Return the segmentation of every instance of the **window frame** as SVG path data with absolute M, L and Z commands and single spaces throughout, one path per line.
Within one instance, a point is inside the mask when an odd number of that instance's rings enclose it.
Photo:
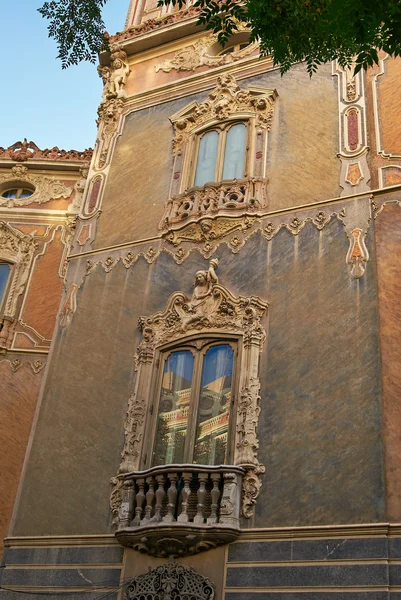
M 25 200 L 33 195 L 35 191 L 35 188 L 25 185 L 19 185 L 17 186 L 9 187 L 5 189 L 0 192 L 0 196 L 6 200 Z M 5 193 L 14 191 L 15 190 L 17 195 L 8 197 L 4 195 L 7 194 Z M 24 191 L 29 192 L 29 196 L 22 196 Z
M 212 181 L 206 182 L 201 186 L 196 186 L 201 188 L 208 183 L 219 183 L 223 181 L 223 175 L 225 154 L 228 131 L 234 126 L 240 124 L 244 125 L 246 129 L 244 155 L 243 176 L 238 179 L 243 179 L 247 177 L 250 170 L 250 155 L 252 132 L 252 124 L 250 118 L 236 118 L 227 120 L 222 123 L 217 124 L 204 128 L 199 131 L 195 132 L 191 141 L 189 150 L 190 160 L 189 168 L 187 170 L 187 180 L 184 187 L 191 188 L 195 187 L 195 182 L 201 140 L 208 132 L 216 131 L 219 135 L 214 178 Z
M 203 365 L 206 353 L 210 348 L 222 345 L 230 345 L 233 351 L 232 395 L 229 414 L 229 424 L 227 436 L 226 464 L 230 464 L 234 457 L 236 421 L 236 403 L 240 382 L 240 367 L 242 358 L 243 344 L 241 335 L 226 334 L 222 333 L 216 334 L 211 333 L 210 335 L 200 335 L 184 338 L 173 344 L 161 346 L 155 350 L 155 356 L 152 380 L 150 412 L 151 417 L 146 425 L 144 439 L 146 440 L 142 454 L 141 469 L 152 468 L 155 451 L 155 443 L 158 421 L 158 412 L 160 401 L 160 394 L 165 360 L 174 352 L 188 350 L 194 355 L 193 383 L 191 390 L 190 410 L 188 416 L 187 437 L 184 449 L 184 464 L 201 464 L 193 462 L 200 395 L 200 389 Z
M 14 264 L 10 261 L 5 260 L 0 257 L 0 265 L 5 264 L 9 267 L 9 272 L 6 284 L 3 295 L 0 299 L 0 316 L 3 316 L 10 290 L 14 274 Z

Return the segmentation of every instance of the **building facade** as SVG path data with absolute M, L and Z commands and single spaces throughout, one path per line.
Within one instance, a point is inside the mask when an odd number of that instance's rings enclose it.
M 40 387 L 46 365 L 62 292 L 67 265 L 67 258 L 73 237 L 75 222 L 82 198 L 92 152 L 67 151 L 56 148 L 41 150 L 32 142 L 24 140 L 6 148 L 0 148 L 0 381 L 0 452 L 2 459 L 0 474 L 0 509 L 1 553 L 4 539 L 7 533 L 20 478 Z
M 401 158 L 398 90 L 401 62 L 382 55 L 379 66 L 357 76 L 335 64 L 325 65 L 310 79 L 303 64 L 296 64 L 284 78 L 242 29 L 221 49 L 215 36 L 198 28 L 196 8 L 164 11 L 152 0 L 133 0 L 124 31 L 116 34 L 98 69 L 105 86 L 98 112 L 98 134 L 68 254 L 62 297 L 5 547 L 1 582 L 3 599 L 44 594 L 57 598 L 182 598 L 242 600 L 307 598 L 313 600 L 382 600 L 401 596 L 401 561 L 400 372 L 400 292 Z

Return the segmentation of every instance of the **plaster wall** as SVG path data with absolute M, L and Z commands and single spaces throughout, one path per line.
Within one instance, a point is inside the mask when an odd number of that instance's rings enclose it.
M 259 527 L 375 522 L 385 519 L 381 437 L 381 408 L 378 313 L 374 260 L 369 261 L 364 279 L 352 280 L 345 262 L 348 243 L 342 224 L 334 219 L 321 233 L 309 223 L 296 238 L 284 229 L 269 243 L 256 233 L 237 255 L 224 246 L 218 248 L 220 282 L 234 294 L 257 295 L 269 302 L 268 340 L 260 360 L 261 388 L 260 446 L 259 458 L 267 468 L 254 518 L 243 525 Z M 190 293 L 196 271 L 208 264 L 195 250 L 181 266 L 163 252 L 151 266 L 141 258 L 128 270 L 120 262 L 107 274 L 100 266 L 87 277 L 77 296 L 78 309 L 69 327 L 58 332 L 37 426 L 12 535 L 47 535 L 105 533 L 110 531 L 109 480 L 118 470 L 123 442 L 123 426 L 128 399 L 133 390 L 134 372 L 133 357 L 139 338 L 137 318 L 164 308 L 170 294 L 179 290 Z M 374 248 L 369 235 L 368 243 L 370 255 L 374 259 Z
M 258 76 L 239 81 L 240 86 L 246 88 L 254 85 L 277 89 L 279 96 L 275 102 L 274 119 L 269 136 L 267 165 L 268 187 L 268 210 L 277 210 L 336 197 L 340 194 L 339 181 L 340 163 L 337 158 L 338 146 L 338 119 L 336 81 L 331 75 L 331 66 L 323 66 L 311 80 L 307 74 L 304 65 L 297 65 L 282 78 L 277 70 L 268 71 Z M 112 160 L 102 203 L 102 215 L 99 221 L 94 247 L 99 248 L 158 235 L 158 225 L 163 215 L 163 209 L 168 197 L 173 165 L 172 144 L 173 130 L 169 117 L 194 100 L 201 102 L 207 97 L 207 91 L 128 114 L 121 135 L 118 139 Z

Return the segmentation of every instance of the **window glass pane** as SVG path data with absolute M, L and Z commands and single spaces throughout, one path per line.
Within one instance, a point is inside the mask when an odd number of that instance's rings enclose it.
M 195 181 L 195 186 L 202 186 L 207 182 L 214 181 L 215 179 L 216 160 L 217 156 L 219 134 L 215 131 L 210 131 L 203 136 L 200 141 L 199 148 L 196 172 Z
M 4 263 L 0 263 L 0 307 L 1 307 L 5 292 L 9 275 L 10 275 L 10 267 L 9 265 Z
M 163 374 L 157 420 L 156 441 L 153 465 L 158 465 L 184 462 L 184 448 L 187 429 L 194 360 L 193 356 L 190 351 L 179 351 L 171 353 L 165 361 Z
M 204 357 L 198 413 L 194 458 L 194 463 L 210 465 L 222 464 L 226 463 L 228 427 L 231 399 L 232 383 L 233 351 L 230 345 L 219 345 L 209 349 Z
M 238 124 L 231 127 L 227 133 L 225 151 L 223 173 L 223 179 L 241 179 L 244 175 L 245 148 L 246 140 L 246 126 L 243 124 Z
M 32 191 L 31 191 L 27 189 L 22 189 L 20 195 L 20 197 L 21 199 L 29 197 L 32 195 Z
M 18 189 L 12 189 L 5 191 L 2 195 L 2 197 L 7 198 L 17 198 Z

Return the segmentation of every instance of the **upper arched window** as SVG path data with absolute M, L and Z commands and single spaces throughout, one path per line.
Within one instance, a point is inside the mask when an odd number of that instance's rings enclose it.
M 246 159 L 246 145 L 247 129 L 245 123 L 236 123 L 219 131 L 217 130 L 208 131 L 200 135 L 197 153 L 194 186 L 202 186 L 209 182 L 220 181 L 226 179 L 242 179 L 246 173 L 245 157 Z
M 241 89 L 232 75 L 227 73 L 218 77 L 218 86 L 210 92 L 202 103 L 193 102 L 171 117 L 175 134 L 173 142 L 174 159 L 170 191 L 159 229 L 166 231 L 179 228 L 186 222 L 195 221 L 208 215 L 230 215 L 236 212 L 244 214 L 266 209 L 267 204 L 267 168 L 268 134 L 272 122 L 274 102 L 277 95 L 276 90 L 256 88 Z

